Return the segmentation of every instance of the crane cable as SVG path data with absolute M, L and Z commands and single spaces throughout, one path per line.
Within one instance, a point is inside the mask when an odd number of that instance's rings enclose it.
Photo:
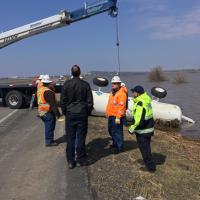
M 118 15 L 116 18 L 116 40 L 117 54 L 118 69 L 118 71 L 117 75 L 120 75 L 121 70 L 121 66 L 120 53 L 120 48 L 119 33 L 119 28 L 118 19 Z

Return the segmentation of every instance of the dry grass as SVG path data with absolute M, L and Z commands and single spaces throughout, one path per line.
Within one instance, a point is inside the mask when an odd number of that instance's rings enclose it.
M 125 129 L 125 152 L 117 155 L 111 155 L 109 148 L 110 140 L 107 131 L 106 125 L 106 120 L 102 118 L 90 118 L 88 141 L 87 139 L 89 157 L 92 163 L 89 167 L 90 179 L 93 192 L 96 199 L 109 200 L 134 199 L 135 197 L 142 196 L 149 200 L 186 200 L 190 199 L 199 200 L 200 196 L 200 146 L 198 142 L 184 140 L 184 139 L 168 132 L 156 131 L 155 135 L 152 142 L 152 150 L 154 159 L 157 166 L 157 171 L 153 174 L 146 172 L 140 171 L 141 163 L 140 165 L 141 155 L 138 150 L 135 137 L 129 136 Z
M 149 81 L 152 82 L 160 82 L 165 81 L 167 80 L 164 72 L 161 66 L 156 66 L 156 67 L 152 69 L 148 76 Z
M 186 79 L 186 78 L 183 74 L 179 73 L 177 73 L 174 78 L 173 83 L 176 84 L 182 84 L 187 82 Z

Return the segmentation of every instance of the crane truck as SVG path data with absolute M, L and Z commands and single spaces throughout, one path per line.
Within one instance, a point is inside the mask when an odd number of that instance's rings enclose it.
M 116 17 L 118 14 L 117 4 L 117 0 L 98 0 L 100 1 L 90 4 L 85 3 L 84 7 L 80 9 L 71 12 L 63 11 L 56 15 L 43 19 L 21 27 L 17 28 L 11 30 L 6 32 L 0 33 L 0 49 L 12 44 L 25 38 L 29 37 L 49 31 L 59 28 L 64 27 L 73 23 L 90 17 L 107 11 L 112 17 Z M 0 85 L 0 100 L 6 105 L 14 109 L 22 107 L 24 103 L 28 105 L 31 103 L 31 99 L 37 88 L 32 84 L 24 85 L 9 84 L 11 85 Z M 158 101 L 153 101 L 152 103 L 154 114 L 154 120 L 159 120 L 179 125 L 184 121 L 192 124 L 196 123 L 192 119 L 187 117 L 182 114 L 182 110 L 176 105 L 162 103 Z M 96 115 L 101 116 L 105 115 L 105 110 L 106 104 L 108 100 L 108 93 L 104 93 L 100 91 L 93 91 L 94 103 L 94 109 L 92 114 Z M 127 112 L 126 116 L 132 120 L 131 114 L 133 105 L 132 106 L 133 101 L 129 97 L 129 103 Z M 60 93 L 63 84 L 55 84 L 55 89 L 57 93 Z M 166 92 L 161 88 L 157 88 L 155 92 L 160 94 L 157 97 Z M 98 80 L 100 82 L 102 78 Z
M 23 26 L 4 32 L 0 33 L 0 49 L 26 38 L 39 34 L 59 28 L 67 26 L 71 24 L 90 17 L 106 12 L 113 17 L 115 17 L 118 15 L 117 0 L 100 0 L 89 4 L 85 3 L 83 7 L 74 11 L 70 12 L 65 10 L 60 12 L 60 13 L 55 15 Z M 13 83 L 11 84 L 6 84 L 0 85 L 0 102 L 5 106 L 7 106 L 13 109 L 17 109 L 30 104 L 32 96 L 36 91 L 36 86 L 33 84 L 18 84 Z M 55 84 L 55 89 L 58 94 L 61 90 L 62 84 Z

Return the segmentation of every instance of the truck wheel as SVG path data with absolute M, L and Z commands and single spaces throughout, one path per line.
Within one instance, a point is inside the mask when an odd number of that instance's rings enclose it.
M 6 105 L 12 109 L 18 109 L 22 107 L 23 103 L 23 97 L 21 92 L 14 90 L 9 92 L 8 92 L 5 99 Z
M 99 87 L 106 87 L 109 83 L 109 81 L 105 78 L 97 76 L 97 77 L 94 78 L 93 81 L 94 84 Z
M 165 98 L 167 96 L 167 92 L 164 88 L 158 87 L 153 87 L 151 90 L 151 94 L 155 97 L 159 98 L 160 99 Z

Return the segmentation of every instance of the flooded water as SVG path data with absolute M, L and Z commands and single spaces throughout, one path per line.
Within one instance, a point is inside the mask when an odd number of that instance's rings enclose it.
M 178 72 L 167 72 L 165 73 L 168 80 L 164 82 L 157 83 L 153 83 L 148 81 L 148 73 L 121 73 L 120 76 L 122 80 L 126 85 L 130 89 L 137 85 L 142 85 L 145 89 L 150 95 L 151 88 L 155 86 L 159 86 L 164 88 L 168 91 L 167 97 L 160 101 L 173 104 L 180 106 L 182 110 L 184 115 L 191 118 L 196 121 L 195 125 L 189 128 L 182 128 L 181 134 L 185 136 L 192 136 L 193 138 L 200 139 L 200 119 L 199 121 L 200 113 L 200 71 L 198 70 L 192 70 L 190 71 L 185 71 L 181 72 L 185 77 L 187 82 L 183 84 L 174 84 L 173 81 L 175 76 Z M 98 72 L 99 73 L 94 73 L 86 78 L 90 83 L 92 83 L 92 78 L 97 75 L 99 75 L 108 78 L 109 80 L 116 74 L 112 73 Z M 108 92 L 111 87 L 109 86 L 102 90 Z M 92 84 L 92 89 L 99 89 Z M 129 97 L 132 94 L 130 93 Z

